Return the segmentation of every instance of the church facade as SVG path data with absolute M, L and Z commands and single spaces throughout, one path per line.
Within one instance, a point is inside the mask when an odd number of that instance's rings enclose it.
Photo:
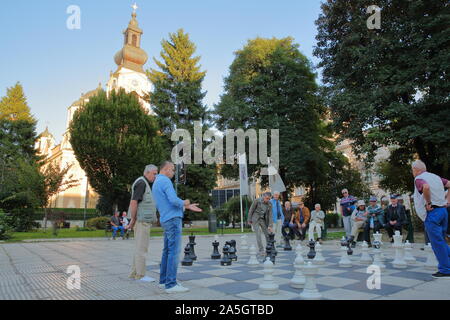
M 35 146 L 38 154 L 44 157 L 45 161 L 44 167 L 49 164 L 53 164 L 62 169 L 71 166 L 66 178 L 71 177 L 77 181 L 76 185 L 58 194 L 51 199 L 50 207 L 57 208 L 95 208 L 99 197 L 89 184 L 86 174 L 79 164 L 76 158 L 70 142 L 70 135 L 69 126 L 76 111 L 85 104 L 89 102 L 90 98 L 98 94 L 99 91 L 103 90 L 101 83 L 97 88 L 85 94 L 81 94 L 81 97 L 68 107 L 66 123 L 66 129 L 60 144 L 56 144 L 55 138 L 47 129 L 39 135 Z M 114 90 L 118 90 L 122 88 L 128 93 L 132 93 L 136 95 L 144 109 L 150 114 L 152 113 L 149 101 L 149 96 L 152 86 L 146 75 L 143 67 L 148 60 L 148 56 L 145 51 L 141 48 L 141 40 L 143 33 L 138 24 L 135 8 L 127 28 L 123 33 L 124 37 L 123 48 L 115 55 L 114 60 L 117 65 L 117 71 L 111 72 L 106 87 L 106 92 L 109 93 Z

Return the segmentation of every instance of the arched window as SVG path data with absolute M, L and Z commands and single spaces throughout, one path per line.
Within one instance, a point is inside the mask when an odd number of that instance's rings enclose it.
M 137 47 L 137 36 L 136 35 L 132 35 L 132 45 L 136 47 Z

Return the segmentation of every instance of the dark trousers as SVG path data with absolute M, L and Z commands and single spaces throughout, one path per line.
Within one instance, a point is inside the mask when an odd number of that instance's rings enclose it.
M 370 224 L 369 222 L 367 223 L 366 224 L 364 228 L 364 240 L 369 244 L 371 244 L 370 231 L 371 230 L 373 230 L 373 233 L 381 232 L 380 231 L 383 227 L 381 223 L 377 221 L 378 222 L 374 222 L 374 228 L 372 229 L 370 228 Z
M 394 236 L 395 232 L 396 231 L 400 231 L 401 236 L 403 233 L 402 229 L 402 225 L 400 224 L 392 225 L 388 222 L 385 227 L 386 230 L 390 239 L 391 238 Z
M 282 233 L 284 237 L 288 236 L 290 240 L 296 239 L 296 238 L 303 241 L 305 239 L 306 235 L 307 226 L 304 228 L 300 227 L 300 229 L 296 223 L 292 226 L 290 226 L 288 222 L 285 221 L 282 227 Z

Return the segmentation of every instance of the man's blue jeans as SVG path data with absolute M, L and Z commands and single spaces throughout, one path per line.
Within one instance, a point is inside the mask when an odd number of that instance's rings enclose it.
M 182 217 L 177 217 L 165 222 L 161 223 L 161 225 L 164 231 L 164 248 L 162 253 L 162 257 L 160 271 L 160 284 L 165 284 L 165 288 L 169 289 L 177 285 L 177 272 L 179 261 L 180 251 L 181 247 L 182 231 Z
M 432 246 L 432 248 L 439 263 L 438 268 L 439 272 L 446 274 L 450 274 L 450 247 L 446 244 L 445 236 L 447 231 L 448 221 L 448 216 L 446 208 L 436 208 L 429 212 L 428 213 L 425 222 L 425 227 Z
M 121 237 L 125 236 L 124 235 L 124 228 L 123 226 L 115 227 L 114 226 L 112 227 L 113 233 L 113 237 L 116 237 L 117 231 L 118 230 L 120 230 Z

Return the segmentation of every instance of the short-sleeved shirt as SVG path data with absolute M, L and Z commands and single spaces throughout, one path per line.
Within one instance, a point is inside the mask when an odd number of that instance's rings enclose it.
M 134 187 L 134 191 L 132 200 L 138 201 L 139 204 L 143 199 L 144 194 L 146 189 L 146 184 L 144 181 L 140 180 L 141 181 L 138 181 Z M 152 188 L 152 184 L 144 175 L 144 178 L 150 186 L 150 188 Z
M 428 183 L 423 179 L 416 179 L 415 184 L 417 188 L 417 190 L 421 193 L 423 193 L 423 185 Z M 445 179 L 446 178 L 441 178 L 443 185 L 445 186 L 447 185 L 449 180 Z

